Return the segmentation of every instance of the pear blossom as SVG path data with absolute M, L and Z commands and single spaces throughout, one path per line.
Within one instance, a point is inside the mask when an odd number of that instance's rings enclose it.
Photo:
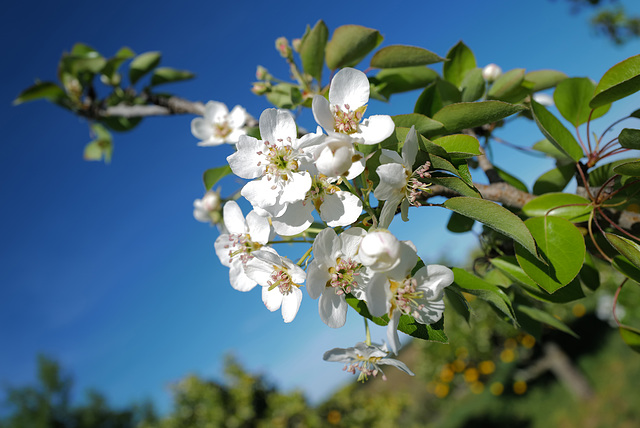
M 501 76 L 502 72 L 502 68 L 497 65 L 493 63 L 492 63 L 490 64 L 489 64 L 483 68 L 482 75 L 485 80 L 490 83 L 494 82 L 497 78 Z
M 401 256 L 402 244 L 392 233 L 385 229 L 377 229 L 369 232 L 362 240 L 358 252 L 359 257 L 363 265 L 374 271 L 388 271 L 396 267 L 401 262 L 400 258 Z
M 443 289 L 452 283 L 454 278 L 453 273 L 449 268 L 439 265 L 430 265 L 420 268 L 412 278 L 411 273 L 418 260 L 416 249 L 411 241 L 400 241 L 399 262 L 395 267 L 389 270 L 363 274 L 367 283 L 364 296 L 368 308 L 373 316 L 381 316 L 387 314 L 390 320 L 387 329 L 387 340 L 393 353 L 397 354 L 400 344 L 397 329 L 399 321 L 401 315 L 409 315 L 422 324 L 432 324 L 441 319 L 444 310 Z
M 320 174 L 331 178 L 345 177 L 350 180 L 358 176 L 364 171 L 365 167 L 364 155 L 353 147 L 354 139 L 348 135 L 333 132 L 329 132 L 323 143 L 317 146 L 313 149 L 314 164 Z
M 376 172 L 381 180 L 374 191 L 376 199 L 386 201 L 381 212 L 379 223 L 380 227 L 387 228 L 393 219 L 400 203 L 403 221 L 408 221 L 408 206 L 421 204 L 416 200 L 422 193 L 428 191 L 428 185 L 419 180 L 430 177 L 428 171 L 430 163 L 419 166 L 414 172 L 413 167 L 418 150 L 418 137 L 413 125 L 405 140 L 402 150 L 402 157 L 395 151 L 383 149 L 380 158 L 381 165 L 377 167 Z
M 349 135 L 360 140 L 364 144 L 375 144 L 379 143 L 391 135 L 395 126 L 390 116 L 384 115 L 375 115 L 368 118 L 363 118 L 370 92 L 370 85 L 366 74 L 353 68 L 343 68 L 332 79 L 329 91 L 329 101 L 323 95 L 315 95 L 312 102 L 312 110 L 316 122 L 329 133 L 335 132 Z
M 226 158 L 234 174 L 246 179 L 255 179 L 244 186 L 240 193 L 257 209 L 272 216 L 277 217 L 285 211 L 287 204 L 305 199 L 307 191 L 312 187 L 312 176 L 306 169 L 313 159 L 307 151 L 308 147 L 321 143 L 325 136 L 319 132 L 315 134 L 309 133 L 298 140 L 295 121 L 290 112 L 284 110 L 266 109 L 260 116 L 259 124 L 262 140 L 247 136 L 241 136 L 236 147 L 238 151 Z
M 533 100 L 544 106 L 550 107 L 549 106 L 554 106 L 554 100 L 552 96 L 548 94 L 539 92 L 534 94 L 533 95 Z
M 248 276 L 262 286 L 262 297 L 264 305 L 272 312 L 280 309 L 285 323 L 293 321 L 300 307 L 302 296 L 301 287 L 306 278 L 305 271 L 285 257 L 281 257 L 275 252 L 259 250 L 251 254 L 255 256 L 245 265 L 245 271 Z
M 261 216 L 252 210 L 245 219 L 239 206 L 235 201 L 229 201 L 224 206 L 223 211 L 224 225 L 227 233 L 222 233 L 216 240 L 214 245 L 216 253 L 223 265 L 230 268 L 229 275 L 230 283 L 234 289 L 245 292 L 254 288 L 258 284 L 246 275 L 245 270 L 247 262 L 253 258 L 253 253 L 258 250 L 269 251 L 276 251 L 265 246 L 268 242 L 271 233 L 271 229 L 267 218 Z
M 358 342 L 354 347 L 346 348 L 334 348 L 324 353 L 323 360 L 333 362 L 340 362 L 345 364 L 344 370 L 353 374 L 359 371 L 358 381 L 367 381 L 369 376 L 376 377 L 379 372 L 383 380 L 387 379 L 380 366 L 383 365 L 390 365 L 414 377 L 414 373 L 402 362 L 388 357 L 389 353 L 385 345 L 372 344 L 368 345 L 362 342 Z
M 210 101 L 205 105 L 205 110 L 204 117 L 198 117 L 193 119 L 191 123 L 191 131 L 194 136 L 202 141 L 197 144 L 200 146 L 216 146 L 226 142 L 229 143 L 236 143 L 239 139 L 239 137 L 246 134 L 244 128 L 247 117 L 247 112 L 242 106 L 235 106 L 230 113 L 225 103 Z
M 345 324 L 348 305 L 345 299 L 345 294 L 353 293 L 357 296 L 361 291 L 362 282 L 359 278 L 361 267 L 357 254 L 360 242 L 366 231 L 361 228 L 350 228 L 338 236 L 332 228 L 322 230 L 316 237 L 313 244 L 313 251 L 314 259 L 308 267 L 307 290 L 311 298 L 315 299 L 319 298 L 319 315 L 324 323 L 333 328 L 339 328 Z
M 206 223 L 218 223 L 220 220 L 221 200 L 219 191 L 208 190 L 205 194 L 202 199 L 196 199 L 193 204 L 194 208 L 193 215 L 196 220 Z

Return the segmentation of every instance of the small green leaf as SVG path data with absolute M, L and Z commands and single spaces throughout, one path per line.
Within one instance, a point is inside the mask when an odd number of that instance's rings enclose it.
M 418 133 L 426 136 L 431 135 L 440 131 L 443 129 L 442 123 L 420 114 L 414 113 L 407 114 L 392 116 L 392 118 L 396 127 L 410 128 L 414 125 Z
M 605 73 L 596 87 L 594 95 L 589 104 L 591 108 L 596 108 L 616 101 L 634 93 L 640 90 L 640 55 L 636 55 L 625 60 L 615 65 Z
M 527 315 L 535 320 L 543 323 L 555 328 L 556 329 L 564 332 L 576 338 L 580 337 L 569 327 L 564 323 L 545 311 L 532 307 L 522 305 L 518 305 L 517 310 Z
M 519 179 L 498 167 L 494 166 L 494 169 L 498 174 L 500 178 L 517 189 L 522 191 L 528 193 L 528 189 L 526 185 Z
M 301 92 L 297 86 L 287 83 L 280 83 L 273 87 L 271 91 L 266 94 L 266 97 L 269 102 L 275 106 L 282 109 L 292 109 L 299 105 L 303 101 Z
M 640 245 L 637 243 L 626 238 L 610 233 L 605 233 L 606 238 L 617 251 L 624 256 L 636 267 L 640 268 Z
M 632 149 L 640 149 L 640 130 L 636 129 L 625 128 L 620 132 L 618 139 L 621 146 L 625 148 Z
M 425 88 L 416 101 L 413 112 L 425 115 L 432 118 L 437 112 L 445 106 L 462 101 L 461 100 L 461 92 L 452 84 L 444 80 L 438 78 Z
M 518 262 L 528 276 L 548 292 L 552 293 L 570 283 L 578 274 L 584 261 L 586 248 L 583 237 L 579 230 L 569 221 L 559 217 L 549 216 L 545 217 L 537 217 L 526 220 L 525 225 L 530 231 L 538 245 L 540 255 L 544 261 L 532 256 L 530 251 L 525 252 L 522 246 L 516 244 L 515 249 Z
M 630 162 L 622 163 L 613 168 L 613 171 L 618 174 L 636 177 L 640 177 L 640 161 L 632 161 Z
M 636 282 L 640 283 L 640 268 L 635 266 L 625 257 L 621 255 L 618 255 L 613 258 L 612 266 L 621 273 L 630 279 Z
M 548 140 L 547 139 L 543 139 L 533 144 L 532 148 L 549 156 L 558 160 L 566 162 L 568 160 L 567 155 Z
M 132 50 L 127 47 L 123 47 L 116 53 L 114 57 L 109 59 L 105 65 L 101 72 L 104 76 L 111 81 L 113 81 L 120 66 L 123 62 L 135 56 L 135 54 Z M 115 81 L 111 84 L 117 84 Z
M 555 86 L 562 81 L 567 78 L 567 74 L 554 70 L 535 70 L 537 71 L 532 71 L 525 74 L 525 80 L 529 82 L 533 83 L 532 92 L 536 92 L 551 88 Z
M 454 276 L 454 283 L 450 286 L 455 290 L 458 286 L 463 291 L 486 301 L 496 308 L 500 312 L 509 318 L 515 326 L 518 324 L 510 301 L 506 294 L 498 287 L 477 277 L 474 275 L 460 268 L 453 268 Z
M 524 110 L 524 106 L 510 104 L 500 101 L 481 101 L 483 102 L 460 103 L 452 104 L 442 107 L 432 118 L 442 123 L 448 132 L 455 132 L 463 129 L 472 128 L 495 122 Z
M 640 330 L 624 325 L 619 325 L 619 331 L 623 340 L 630 348 L 636 352 L 640 353 Z
M 325 23 L 320 19 L 311 30 L 308 27 L 301 41 L 300 50 L 300 55 L 304 72 L 315 78 L 319 82 L 321 81 L 324 64 L 325 49 L 328 39 L 329 31 Z
M 533 190 L 533 194 L 538 195 L 555 192 L 562 192 L 572 179 L 575 173 L 575 166 L 572 162 L 571 164 L 561 165 L 545 173 L 538 178 L 534 184 Z
M 535 121 L 544 136 L 558 149 L 567 156 L 567 158 L 577 162 L 584 156 L 583 152 L 580 146 L 573 136 L 555 116 L 538 103 L 532 100 L 531 103 L 531 110 Z
M 587 221 L 591 212 L 593 211 L 593 207 L 588 199 L 578 195 L 565 193 L 547 193 L 533 199 L 524 205 L 522 209 L 525 214 L 530 217 L 541 217 L 547 215 L 561 217 L 574 223 Z
M 381 43 L 383 38 L 378 31 L 368 28 L 356 25 L 345 25 L 337 28 L 334 32 L 331 40 L 327 43 L 325 53 L 325 60 L 327 65 L 330 70 L 335 70 L 339 68 L 356 65 L 359 62 L 370 52 Z
M 432 173 L 430 178 L 424 179 L 425 182 L 430 183 L 436 185 L 440 185 L 453 190 L 463 196 L 478 198 L 482 197 L 479 191 L 471 187 L 461 179 L 459 177 L 446 175 L 435 172 L 437 173 Z
M 225 163 L 225 165 L 218 167 L 209 169 L 204 172 L 203 177 L 204 186 L 207 191 L 211 190 L 213 187 L 219 180 L 232 173 L 232 171 L 229 165 Z
M 177 70 L 172 68 L 166 67 L 160 67 L 155 69 L 152 75 L 151 80 L 151 86 L 155 86 L 160 84 L 169 83 L 191 79 L 196 75 L 188 71 L 184 70 Z
M 505 235 L 513 239 L 520 244 L 530 252 L 534 259 L 537 256 L 534 239 L 523 221 L 510 211 L 495 203 L 487 200 L 467 197 L 455 197 L 449 199 L 443 203 L 444 207 L 480 222 Z
M 64 90 L 56 84 L 52 82 L 39 82 L 21 92 L 13 102 L 14 106 L 26 102 L 41 99 L 46 99 L 55 103 L 67 97 L 67 96 Z
M 464 318 L 467 323 L 469 323 L 471 314 L 470 315 L 469 303 L 458 289 L 450 287 L 446 287 L 444 290 L 448 303 L 456 312 Z
M 447 224 L 447 229 L 454 233 L 464 233 L 468 232 L 472 229 L 475 222 L 473 219 L 461 215 L 455 212 L 452 212 L 448 223 Z
M 443 78 L 457 87 L 460 87 L 467 73 L 477 67 L 475 56 L 471 50 L 461 41 L 451 48 L 447 54 L 448 61 L 443 64 Z
M 481 155 L 481 153 L 478 140 L 472 136 L 464 134 L 455 134 L 446 136 L 433 140 L 433 143 L 443 147 L 452 158 L 468 158 Z
M 108 164 L 111 160 L 113 150 L 112 137 L 108 130 L 99 124 L 93 124 L 91 127 L 92 132 L 96 137 L 96 139 L 92 141 L 85 146 L 83 157 L 85 160 L 92 161 L 99 161 L 104 159 L 104 162 Z
M 376 52 L 372 58 L 370 64 L 370 68 L 388 68 L 405 67 L 427 65 L 445 61 L 445 59 L 434 53 L 425 49 L 413 46 L 399 45 L 391 45 L 383 48 Z
M 161 57 L 161 52 L 152 51 L 143 53 L 135 57 L 130 63 L 129 78 L 132 85 L 136 83 L 142 77 L 156 67 L 160 63 Z
M 554 102 L 558 110 L 564 118 L 576 127 L 588 121 L 590 116 L 592 120 L 602 116 L 608 111 L 611 105 L 606 104 L 596 109 L 592 112 L 592 108 L 588 105 L 595 88 L 595 83 L 588 78 L 570 78 L 564 80 L 558 84 L 554 92 Z
M 374 85 L 378 93 L 384 96 L 387 100 L 393 94 L 424 88 L 438 77 L 438 73 L 424 66 L 418 66 L 414 67 L 404 67 L 389 69 L 383 69 L 374 77 L 370 78 L 371 83 Z
M 462 96 L 461 101 L 464 102 L 470 102 L 475 101 L 481 98 L 485 91 L 485 81 L 482 75 L 482 69 L 476 67 L 475 69 L 469 70 L 462 81 L 460 88 Z
M 615 168 L 621 165 L 629 162 L 633 162 L 640 161 L 640 158 L 630 158 L 626 159 L 622 159 L 605 164 L 601 165 L 594 169 L 589 172 L 589 176 L 588 178 L 590 186 L 597 187 L 601 186 L 613 176 Z
M 497 78 L 488 91 L 487 98 L 505 101 L 518 101 L 518 99 L 512 99 L 517 98 L 523 99 L 526 94 L 520 95 L 521 91 L 519 91 L 524 80 L 525 73 L 525 69 L 514 69 L 508 71 Z

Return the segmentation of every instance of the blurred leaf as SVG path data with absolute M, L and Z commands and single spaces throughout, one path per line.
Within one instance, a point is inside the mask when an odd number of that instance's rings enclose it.
M 593 211 L 593 207 L 588 199 L 578 195 L 565 193 L 546 193 L 531 200 L 523 206 L 522 210 L 528 217 L 541 217 L 547 215 L 560 217 L 575 223 L 589 220 L 589 214 Z
M 624 128 L 620 133 L 618 139 L 621 146 L 625 148 L 632 149 L 640 149 L 640 130 L 636 129 Z
M 537 70 L 526 73 L 524 77 L 526 81 L 533 83 L 532 92 L 536 92 L 551 88 L 555 86 L 562 81 L 567 78 L 567 74 L 554 70 Z
M 457 87 L 461 86 L 462 82 L 469 71 L 475 69 L 477 66 L 475 57 L 472 51 L 461 41 L 451 48 L 447 54 L 448 61 L 443 64 L 443 78 Z
M 188 71 L 184 70 L 177 70 L 172 68 L 166 67 L 160 67 L 155 69 L 152 75 L 151 80 L 151 86 L 154 86 L 166 83 L 170 83 L 180 81 L 191 79 L 196 76 L 194 74 Z
M 370 52 L 382 42 L 383 38 L 378 31 L 368 28 L 356 25 L 345 25 L 340 27 L 336 28 L 331 39 L 326 46 L 325 55 L 325 60 L 327 65 L 330 70 L 335 70 L 339 68 L 356 65 Z
M 559 150 L 567 156 L 567 158 L 577 162 L 583 157 L 583 152 L 580 146 L 573 136 L 555 116 L 548 111 L 540 104 L 532 100 L 531 103 L 531 109 L 535 121 L 544 136 Z
M 110 163 L 113 150 L 112 137 L 108 130 L 99 124 L 91 124 L 91 129 L 96 138 L 85 146 L 84 152 L 83 156 L 85 160 L 94 161 L 99 161 L 104 159 L 105 163 Z
M 613 258 L 612 266 L 621 273 L 630 279 L 640 284 L 640 268 L 637 267 L 632 263 L 625 257 L 621 255 L 618 255 Z
M 570 78 L 564 80 L 558 84 L 554 92 L 554 102 L 558 110 L 566 120 L 576 127 L 588 121 L 591 113 L 591 120 L 595 119 L 604 115 L 609 109 L 611 105 L 606 104 L 596 109 L 592 112 L 592 108 L 588 105 L 595 88 L 595 83 L 588 78 Z
M 538 195 L 555 192 L 560 192 L 565 189 L 565 188 L 572 179 L 575 172 L 575 164 L 565 164 L 548 171 L 539 177 L 534 184 L 533 190 L 533 194 Z
M 448 132 L 452 132 L 484 125 L 498 121 L 523 110 L 522 106 L 510 104 L 500 101 L 484 101 L 478 102 L 452 104 L 442 107 L 432 118 L 442 123 Z
M 630 348 L 636 352 L 640 353 L 640 330 L 624 325 L 619 325 L 619 331 L 623 340 Z
M 135 54 L 132 50 L 127 47 L 123 47 L 116 53 L 114 57 L 109 59 L 101 71 L 101 73 L 105 76 L 112 82 L 121 64 L 125 61 L 135 56 Z
M 321 81 L 324 64 L 325 49 L 328 39 L 329 31 L 325 23 L 320 19 L 311 30 L 307 26 L 307 30 L 302 38 L 300 48 L 300 55 L 304 72 L 315 78 L 319 82 Z
M 476 68 L 468 71 L 461 83 L 460 86 L 462 96 L 461 99 L 462 102 L 470 102 L 478 100 L 484 95 L 485 89 L 485 81 L 482 75 L 482 69 Z
M 136 83 L 137 81 L 156 67 L 157 67 L 160 62 L 161 58 L 161 52 L 152 51 L 143 53 L 135 57 L 130 63 L 129 78 L 132 85 Z
M 589 104 L 591 108 L 596 108 L 613 102 L 619 100 L 640 90 L 640 55 L 636 55 L 625 60 L 615 65 L 606 72 L 597 85 L 593 96 Z
M 533 255 L 533 258 L 537 257 L 534 239 L 523 221 L 510 211 L 495 203 L 487 200 L 467 197 L 455 197 L 449 199 L 443 203 L 444 207 L 480 222 L 505 235 L 512 238 Z
M 621 236 L 610 233 L 605 233 L 605 235 L 610 244 L 621 254 L 627 258 L 632 264 L 638 268 L 640 268 L 640 245 L 637 243 Z
M 592 291 L 594 291 L 599 288 L 600 284 L 600 273 L 597 267 L 594 262 L 593 258 L 588 250 L 585 254 L 585 261 L 578 275 L 583 284 Z
M 549 156 L 558 160 L 567 162 L 568 158 L 567 155 L 548 140 L 547 139 L 543 139 L 533 144 L 532 148 Z
M 458 314 L 462 316 L 469 325 L 471 313 L 470 315 L 469 303 L 468 302 L 459 290 L 459 289 L 449 286 L 444 289 L 445 295 L 448 302 Z
M 370 68 L 386 68 L 409 67 L 414 66 L 427 65 L 444 61 L 445 59 L 434 53 L 425 49 L 413 46 L 397 45 L 391 45 L 383 48 L 376 52 L 372 58 L 370 64 Z
M 536 320 L 555 328 L 556 329 L 566 333 L 576 338 L 580 337 L 569 327 L 564 323 L 545 311 L 532 307 L 522 305 L 518 305 L 517 310 L 524 313 L 535 320 Z
M 287 83 L 280 83 L 272 88 L 272 91 L 267 93 L 266 97 L 269 102 L 278 108 L 285 109 L 292 109 L 299 105 L 302 101 L 302 94 L 297 86 Z
M 640 158 L 628 158 L 614 161 L 600 166 L 590 171 L 588 179 L 590 186 L 595 187 L 601 186 L 615 174 L 614 169 L 620 165 L 630 162 L 640 161 Z
M 14 106 L 26 102 L 41 99 L 46 99 L 57 104 L 60 100 L 68 98 L 64 90 L 56 84 L 52 82 L 39 82 L 22 91 L 13 102 Z
M 613 172 L 623 175 L 635 177 L 640 177 L 640 161 L 632 161 L 630 162 L 622 163 L 613 168 Z
M 521 86 L 524 81 L 525 69 L 513 69 L 499 76 L 491 86 L 487 94 L 486 98 L 511 102 L 518 101 L 524 98 L 527 95 L 520 90 Z
M 203 176 L 203 180 L 206 191 L 210 191 L 213 187 L 219 180 L 232 173 L 232 171 L 229 165 L 225 163 L 225 165 L 219 167 L 208 169 L 204 172 Z

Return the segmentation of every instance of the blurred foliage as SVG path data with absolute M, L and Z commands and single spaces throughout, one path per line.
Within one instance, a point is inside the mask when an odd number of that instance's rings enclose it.
M 609 39 L 617 45 L 625 44 L 640 36 L 640 16 L 629 15 L 625 10 L 620 0 L 567 0 L 572 6 L 573 12 L 578 12 L 584 9 L 589 8 L 594 9 L 590 20 L 592 26 L 597 33 Z

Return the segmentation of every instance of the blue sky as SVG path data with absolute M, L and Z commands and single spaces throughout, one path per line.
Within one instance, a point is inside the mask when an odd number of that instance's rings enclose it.
M 217 230 L 192 219 L 192 202 L 203 195 L 201 175 L 205 169 L 223 164 L 230 148 L 198 148 L 189 127 L 192 116 L 147 119 L 131 133 L 114 135 L 115 152 L 111 165 L 82 161 L 83 146 L 90 140 L 87 123 L 43 101 L 12 107 L 11 101 L 37 78 L 54 81 L 57 60 L 77 42 L 87 43 L 109 57 L 124 45 L 139 53 L 156 49 L 163 52 L 162 65 L 193 71 L 198 78 L 165 88 L 189 100 L 215 100 L 245 106 L 256 118 L 268 104 L 248 91 L 258 63 L 282 78 L 288 74 L 273 45 L 277 36 L 300 37 L 306 25 L 323 18 L 332 32 L 338 25 L 359 24 L 380 30 L 385 38 L 383 45 L 406 44 L 424 47 L 443 56 L 461 39 L 474 51 L 480 67 L 493 61 L 505 70 L 555 68 L 572 76 L 588 76 L 597 81 L 610 66 L 637 53 L 638 42 L 620 48 L 592 35 L 585 14 L 571 15 L 567 3 L 542 0 L 523 2 L 488 0 L 403 2 L 401 7 L 378 2 L 342 2 L 340 6 L 284 1 L 272 4 L 242 1 L 165 3 L 115 0 L 108 2 L 11 2 L 0 18 L 0 32 L 4 46 L 0 98 L 2 141 L 0 148 L 0 191 L 4 208 L 0 214 L 0 385 L 18 385 L 34 380 L 36 354 L 41 351 L 55 358 L 74 375 L 77 395 L 91 385 L 104 392 L 115 406 L 150 397 L 164 410 L 169 402 L 168 385 L 189 373 L 219 378 L 223 354 L 233 352 L 248 369 L 265 373 L 285 389 L 301 388 L 316 400 L 348 378 L 337 365 L 322 362 L 321 354 L 329 348 L 350 346 L 363 338 L 362 321 L 350 313 L 347 327 L 331 331 L 317 317 L 317 303 L 306 296 L 295 322 L 285 326 L 279 313 L 270 313 L 261 302 L 259 289 L 245 294 L 232 290 L 212 247 Z M 462 239 L 443 231 L 447 216 L 436 208 L 411 214 L 414 228 L 393 224 L 400 239 L 413 239 L 426 262 L 435 262 L 443 255 L 461 261 L 473 237 Z M 544 171 L 509 148 L 498 147 L 495 162 L 529 183 Z M 372 102 L 368 113 L 396 114 L 410 112 L 417 93 L 397 97 L 390 105 Z M 542 137 L 533 126 L 524 125 L 501 135 L 508 140 L 527 147 Z M 301 126 L 314 127 L 310 114 L 301 117 Z M 374 330 L 374 338 L 384 338 L 384 330 Z M 236 191 L 233 180 L 223 196 Z M 620 111 L 629 114 L 633 106 Z

